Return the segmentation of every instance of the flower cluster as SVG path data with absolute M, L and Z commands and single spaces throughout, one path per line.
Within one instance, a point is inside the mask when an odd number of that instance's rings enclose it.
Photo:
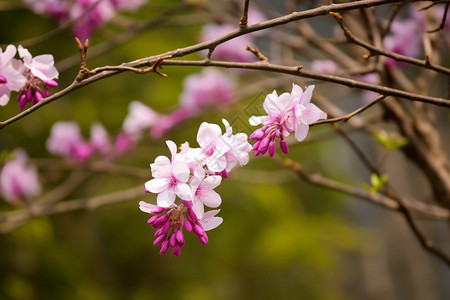
M 110 158 L 121 154 L 133 148 L 134 144 L 127 135 L 119 134 L 116 138 L 115 143 L 112 143 L 109 135 L 103 125 L 97 122 L 91 126 L 90 139 L 86 141 L 82 136 L 79 125 L 75 122 L 69 121 L 56 122 L 52 127 L 51 132 L 46 144 L 47 149 L 50 153 L 78 161 L 86 161 L 95 154 L 97 154 L 103 158 Z
M 57 70 L 54 66 L 54 60 L 52 55 L 46 54 L 33 57 L 28 50 L 20 45 L 16 48 L 14 45 L 8 45 L 4 52 L 0 47 L 0 105 L 5 106 L 9 101 L 11 91 L 19 92 L 17 99 L 19 103 L 19 109 L 21 110 L 25 107 L 27 103 L 35 104 L 44 98 L 50 96 L 49 88 L 59 86 L 55 80 L 59 75 Z M 17 52 L 20 58 L 15 58 Z
M 268 115 L 266 116 L 252 116 L 249 120 L 250 124 L 254 126 L 261 124 L 264 126 L 256 130 L 249 137 L 257 142 L 252 146 L 255 151 L 255 155 L 264 154 L 268 152 L 270 156 L 274 156 L 276 149 L 275 140 L 280 139 L 279 145 L 282 152 L 288 153 L 289 149 L 285 139 L 290 133 L 295 132 L 295 138 L 299 141 L 304 140 L 308 132 L 310 124 L 321 119 L 326 119 L 327 115 L 315 105 L 310 102 L 314 86 L 308 86 L 304 92 L 300 86 L 293 84 L 292 93 L 283 93 L 279 97 L 276 91 L 266 96 L 263 106 Z
M 20 204 L 21 200 L 39 195 L 41 191 L 41 187 L 38 178 L 36 169 L 28 161 L 28 157 L 25 151 L 21 149 L 19 149 L 14 152 L 15 156 L 12 160 L 7 161 L 0 173 L 0 191 L 5 200 L 13 204 Z
M 252 147 L 247 140 L 247 135 L 243 133 L 232 134 L 232 129 L 227 121 L 223 120 L 225 127 L 224 135 L 218 125 L 205 122 L 201 124 L 197 136 L 198 148 L 191 148 L 187 142 L 181 145 L 179 153 L 175 143 L 169 139 L 166 143 L 171 153 L 171 158 L 164 156 L 158 156 L 150 166 L 154 178 L 145 183 L 145 191 L 157 194 L 157 206 L 153 206 L 144 202 L 139 203 L 142 211 L 154 214 L 147 222 L 157 229 L 155 245 L 161 244 L 161 253 L 165 253 L 171 245 L 174 255 L 179 255 L 181 248 L 184 244 L 184 240 L 182 231 L 183 227 L 189 232 L 194 232 L 203 244 L 207 243 L 208 239 L 205 231 L 215 228 L 222 222 L 222 218 L 214 217 L 220 210 L 211 210 L 206 213 L 204 207 L 217 208 L 221 203 L 221 196 L 213 190 L 220 184 L 223 178 L 227 178 L 230 171 L 238 162 L 242 166 L 247 164 Z M 181 199 L 181 203 L 176 203 L 176 197 Z
M 60 0 L 24 0 L 26 5 L 27 5 L 37 13 L 50 16 L 58 20 L 62 23 L 65 23 L 70 21 L 74 22 L 73 32 L 76 37 L 83 41 L 84 40 L 92 35 L 95 29 L 101 26 L 114 17 L 117 11 L 122 10 L 135 10 L 146 2 L 145 0 Z

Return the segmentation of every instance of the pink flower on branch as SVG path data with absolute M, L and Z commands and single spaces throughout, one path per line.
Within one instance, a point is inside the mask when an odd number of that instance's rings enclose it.
M 12 45 L 8 45 L 4 52 L 0 47 L 0 105 L 3 106 L 9 102 L 10 96 L 10 91 L 20 91 L 23 87 L 27 80 L 21 71 L 21 62 L 13 57 L 16 55 L 16 47 Z
M 176 196 L 180 197 L 183 200 L 192 200 L 192 194 L 190 186 L 187 183 L 190 178 L 190 170 L 186 161 L 182 154 L 177 154 L 177 148 L 175 143 L 171 141 L 167 141 L 166 143 L 171 153 L 172 157 L 170 160 L 165 156 L 158 156 L 153 164 L 150 165 L 154 179 L 146 182 L 145 187 L 147 191 L 154 193 L 158 193 L 157 200 L 158 206 L 164 207 L 168 207 L 174 203 Z
M 166 253 L 171 246 L 175 255 L 179 255 L 184 244 L 183 227 L 189 232 L 195 233 L 204 245 L 209 241 L 205 231 L 215 228 L 222 223 L 223 219 L 215 216 L 220 210 L 205 211 L 204 206 L 216 208 L 222 203 L 220 195 L 213 190 L 222 183 L 222 178 L 228 177 L 228 173 L 238 162 L 244 166 L 248 161 L 248 153 L 251 149 L 251 145 L 247 141 L 247 136 L 242 133 L 232 134 L 232 129 L 227 121 L 223 120 L 227 131 L 223 135 L 219 125 L 202 122 L 196 138 L 201 148 L 191 148 L 187 142 L 181 145 L 179 154 L 175 142 L 166 141 L 171 153 L 171 159 L 165 156 L 158 156 L 150 166 L 154 178 L 145 183 L 145 191 L 157 194 L 157 206 L 140 201 L 140 209 L 154 215 L 148 222 L 152 227 L 156 229 L 154 245 L 161 245 L 161 254 Z M 177 196 L 181 199 L 181 203 L 175 203 Z
M 27 103 L 37 104 L 42 99 L 50 96 L 49 88 L 57 87 L 58 85 L 55 79 L 57 79 L 59 74 L 57 70 L 54 66 L 54 61 L 53 56 L 48 54 L 32 57 L 31 53 L 20 45 L 18 47 L 19 56 L 23 61 L 22 72 L 27 79 L 27 81 L 22 89 L 22 91 L 17 98 L 19 102 L 19 109 L 22 110 Z
M 268 152 L 270 156 L 274 156 L 276 149 L 275 140 L 279 138 L 281 151 L 288 154 L 288 146 L 284 138 L 294 131 L 297 140 L 300 141 L 304 140 L 309 130 L 309 124 L 321 119 L 326 119 L 326 114 L 316 106 L 310 102 L 314 86 L 308 86 L 304 92 L 298 85 L 293 84 L 293 88 L 291 93 L 283 93 L 279 97 L 276 91 L 266 96 L 263 106 L 268 115 L 259 117 L 253 116 L 249 119 L 250 124 L 254 126 L 261 124 L 264 126 L 251 133 L 250 138 L 256 141 L 253 147 L 255 151 L 255 155 L 264 154 Z
M 86 142 L 84 140 L 81 134 L 80 129 L 77 123 L 73 122 L 58 122 L 53 125 L 51 130 L 51 134 L 46 143 L 47 149 L 50 153 L 77 160 L 82 161 L 86 160 L 90 157 L 92 153 L 92 149 L 90 145 Z
M 30 198 L 39 195 L 41 191 L 41 187 L 38 178 L 37 172 L 34 166 L 30 165 L 25 151 L 20 149 L 15 151 L 15 159 L 6 162 L 0 173 L 0 189 L 3 196 L 7 201 L 13 204 L 19 204 L 21 199 L 26 198 Z

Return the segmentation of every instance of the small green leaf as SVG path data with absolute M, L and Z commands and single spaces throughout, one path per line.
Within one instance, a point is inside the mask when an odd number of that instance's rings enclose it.
M 380 130 L 374 133 L 373 134 L 374 138 L 386 149 L 390 151 L 400 148 L 407 144 L 408 142 L 407 138 L 404 137 L 400 135 L 396 132 L 389 132 L 385 130 Z

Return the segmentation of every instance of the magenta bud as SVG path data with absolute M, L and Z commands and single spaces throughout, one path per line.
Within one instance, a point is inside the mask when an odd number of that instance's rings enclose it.
M 269 154 L 272 158 L 274 155 L 276 150 L 275 146 L 275 142 L 273 141 L 272 140 L 269 144 L 268 151 L 269 149 Z
M 270 141 L 268 137 L 267 137 L 263 139 L 259 147 L 259 149 L 258 149 L 261 154 L 265 154 L 267 152 L 269 144 Z
M 185 242 L 183 234 L 181 229 L 177 231 L 176 234 L 176 240 L 177 240 L 179 244 L 184 245 Z
M 43 83 L 46 83 L 44 84 L 50 87 L 57 87 L 58 85 L 58 83 L 56 81 L 52 80 L 47 80 Z
M 150 218 L 149 219 L 147 222 L 147 224 L 154 224 L 155 220 L 159 218 L 159 216 L 155 216 L 157 215 L 153 216 Z
M 264 132 L 262 130 L 258 129 L 259 130 L 256 130 L 251 134 L 249 138 L 253 140 L 259 140 L 264 136 Z
M 285 140 L 284 139 L 280 141 L 280 149 L 281 149 L 283 153 L 288 154 L 289 150 L 288 146 Z
M 158 206 L 156 207 L 155 208 L 151 210 L 151 214 L 159 214 L 163 212 L 164 210 L 165 212 L 165 208 L 163 207 Z M 148 192 L 147 189 L 146 192 Z
M 155 220 L 154 224 L 157 226 L 161 226 L 168 221 L 169 217 L 166 215 L 161 215 L 163 216 L 160 216 Z
M 161 230 L 161 234 L 166 234 L 169 230 L 171 227 L 171 223 L 169 219 L 160 229 Z
M 39 91 L 37 91 L 36 90 L 35 95 L 36 102 L 38 102 L 43 98 L 44 98 L 43 94 Z
M 205 234 L 205 232 L 201 226 L 197 224 L 195 224 L 193 229 L 194 233 L 198 235 L 199 236 L 201 236 Z
M 28 101 L 32 99 L 33 97 L 33 92 L 32 88 L 28 88 L 26 92 L 26 97 Z
M 168 251 L 170 244 L 169 246 L 169 242 L 170 241 L 166 240 L 162 243 L 161 247 L 160 252 L 161 255 L 166 253 Z
M 186 219 L 184 223 L 184 225 L 185 229 L 189 232 L 192 232 L 193 230 L 193 226 L 192 222 L 188 219 Z
M 8 82 L 7 81 L 6 77 L 5 77 L 1 75 L 0 76 L 0 84 L 4 84 Z
M 161 235 L 156 238 L 153 244 L 155 246 L 159 245 L 160 244 L 166 239 L 166 235 L 164 234 L 165 235 Z
M 49 89 L 45 89 L 44 92 L 44 97 L 48 97 L 52 94 L 47 90 Z
M 176 240 L 176 236 L 173 232 L 170 236 L 169 240 L 170 242 L 170 246 L 173 247 L 177 244 Z
M 145 187 L 145 193 L 150 193 L 150 191 L 148 191 Z
M 257 150 L 258 150 L 261 143 L 261 141 L 258 141 L 254 144 L 252 149 L 256 151 Z
M 199 239 L 202 244 L 206 245 L 208 242 L 208 238 L 206 234 L 201 236 L 200 235 Z
M 194 221 L 198 220 L 198 219 L 194 211 L 190 208 L 188 210 L 188 214 L 190 218 Z
M 180 256 L 181 252 L 181 250 L 182 246 L 178 244 L 173 247 L 173 252 L 172 250 L 173 255 L 178 256 L 176 257 Z

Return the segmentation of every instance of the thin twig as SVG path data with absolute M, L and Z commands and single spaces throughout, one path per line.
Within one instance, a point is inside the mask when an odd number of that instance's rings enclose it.
M 441 30 L 444 29 L 445 23 L 446 23 L 447 15 L 450 3 L 448 2 L 445 6 L 445 8 L 442 19 L 440 24 L 436 29 L 432 30 L 428 30 L 427 33 L 433 33 Z
M 250 0 L 245 0 L 245 2 L 242 16 L 239 23 L 239 28 L 244 29 L 247 27 L 248 23 L 248 16 L 249 4 Z
M 344 121 L 345 122 L 356 115 L 357 115 L 364 111 L 386 98 L 386 96 L 382 95 L 381 95 L 371 102 L 361 107 L 350 113 L 340 117 L 332 118 L 324 120 L 317 121 L 309 125 L 311 126 L 328 123 L 335 123 L 340 121 Z
M 434 245 L 421 231 L 414 220 L 410 211 L 406 206 L 395 200 L 377 193 L 371 193 L 363 189 L 353 187 L 325 178 L 317 173 L 312 175 L 304 171 L 299 164 L 286 158 L 283 162 L 284 166 L 294 171 L 299 177 L 308 182 L 316 185 L 324 187 L 363 199 L 368 200 L 373 203 L 381 205 L 392 210 L 396 210 L 402 213 L 416 236 L 424 248 L 444 262 L 446 265 L 450 266 L 450 257 L 442 251 L 434 246 Z
M 393 52 L 378 48 L 360 39 L 353 35 L 343 21 L 342 16 L 338 13 L 333 12 L 329 14 L 336 18 L 338 23 L 341 27 L 349 41 L 362 47 L 367 49 L 371 54 L 365 57 L 366 58 L 375 55 L 383 55 L 395 59 L 395 60 L 409 63 L 415 65 L 430 69 L 443 74 L 450 75 L 450 69 L 442 66 L 431 63 L 428 59 L 422 60 L 411 57 L 406 56 Z

